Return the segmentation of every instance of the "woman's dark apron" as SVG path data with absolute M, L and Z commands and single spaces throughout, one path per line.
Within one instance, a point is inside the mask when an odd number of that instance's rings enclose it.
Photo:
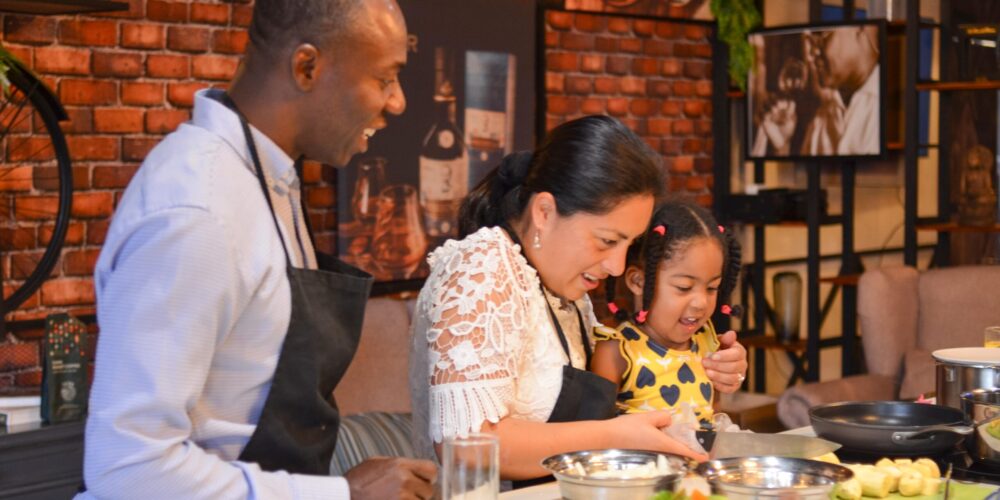
M 365 308 L 373 280 L 370 275 L 329 255 L 316 251 L 318 270 L 293 268 L 277 219 L 253 138 L 245 118 L 238 112 L 259 183 L 264 194 L 285 253 L 287 273 L 291 296 L 290 320 L 269 392 L 254 432 L 239 457 L 240 461 L 257 463 L 263 470 L 327 476 L 337 438 L 341 418 L 332 392 L 349 366 L 358 345 Z M 301 249 L 302 241 L 296 225 L 295 234 Z
M 606 420 L 616 416 L 617 385 L 610 381 L 591 372 L 573 367 L 570 361 L 563 368 L 561 390 L 547 422 L 569 422 L 589 420 Z M 543 288 L 542 293 L 553 325 L 568 360 L 571 358 L 568 341 L 559 321 L 546 296 Z M 577 307 L 576 312 L 585 354 L 586 364 L 589 368 L 592 355 L 589 339 L 581 313 Z M 515 489 L 552 481 L 552 475 L 539 478 L 512 482 Z M 509 237 L 523 249 L 519 239 L 513 231 L 505 227 Z

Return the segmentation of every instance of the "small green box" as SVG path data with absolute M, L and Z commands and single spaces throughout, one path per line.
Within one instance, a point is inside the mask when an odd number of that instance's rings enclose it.
M 41 394 L 41 416 L 44 423 L 55 423 L 79 420 L 86 416 L 89 396 L 87 348 L 87 326 L 67 313 L 49 315 L 46 319 L 46 330 L 42 345 L 44 358 Z

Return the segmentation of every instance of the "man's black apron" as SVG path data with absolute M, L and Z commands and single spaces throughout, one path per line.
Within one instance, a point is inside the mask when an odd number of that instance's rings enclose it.
M 589 420 L 606 420 L 616 416 L 617 384 L 591 372 L 573 367 L 570 361 L 563 368 L 561 389 L 551 414 L 547 422 L 569 422 Z M 569 348 L 568 341 L 559 321 L 546 296 L 544 289 L 541 289 L 553 325 L 568 360 L 572 360 Z M 576 307 L 576 312 L 585 354 L 586 366 L 590 365 L 592 354 L 588 335 L 580 310 Z M 520 488 L 555 480 L 551 475 L 539 478 L 513 482 L 513 488 Z M 523 245 L 511 229 L 504 227 L 510 238 L 521 247 L 524 255 Z
M 332 393 L 347 369 L 355 353 L 360 337 L 364 312 L 373 279 L 370 275 L 329 255 L 316 251 L 318 270 L 294 268 L 278 223 L 255 144 L 245 118 L 237 110 L 257 176 L 266 199 L 286 257 L 286 265 L 291 297 L 290 320 L 269 392 L 255 430 L 239 457 L 240 461 L 258 463 L 263 470 L 327 476 L 337 438 L 340 421 L 339 411 Z M 295 232 L 300 248 L 304 248 L 297 226 Z

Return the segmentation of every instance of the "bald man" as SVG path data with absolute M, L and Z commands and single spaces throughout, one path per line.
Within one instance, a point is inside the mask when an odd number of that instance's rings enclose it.
M 94 273 L 100 334 L 85 445 L 85 490 L 79 498 L 205 499 L 430 498 L 436 469 L 432 462 L 403 459 L 375 459 L 364 462 L 341 478 L 327 475 L 341 420 L 332 393 L 350 362 L 357 344 L 372 277 L 313 249 L 295 164 L 301 157 L 341 167 L 366 148 L 370 137 L 386 126 L 386 115 L 403 113 L 406 101 L 397 77 L 407 58 L 405 21 L 395 0 L 256 0 L 246 58 L 228 93 L 210 89 L 197 93 L 192 118 L 152 150 L 126 190 L 117 209 Z

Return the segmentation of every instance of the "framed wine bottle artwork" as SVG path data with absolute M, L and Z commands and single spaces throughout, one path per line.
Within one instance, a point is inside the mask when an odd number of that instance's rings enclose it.
M 408 103 L 403 115 L 387 116 L 388 126 L 371 139 L 367 152 L 354 158 L 348 166 L 337 170 L 337 250 L 340 258 L 376 276 L 373 295 L 419 289 L 428 272 L 427 253 L 457 235 L 457 216 L 461 201 L 508 152 L 533 148 L 536 131 L 535 99 L 537 35 L 539 29 L 538 0 L 397 0 L 407 20 L 409 35 L 408 61 L 399 78 Z

